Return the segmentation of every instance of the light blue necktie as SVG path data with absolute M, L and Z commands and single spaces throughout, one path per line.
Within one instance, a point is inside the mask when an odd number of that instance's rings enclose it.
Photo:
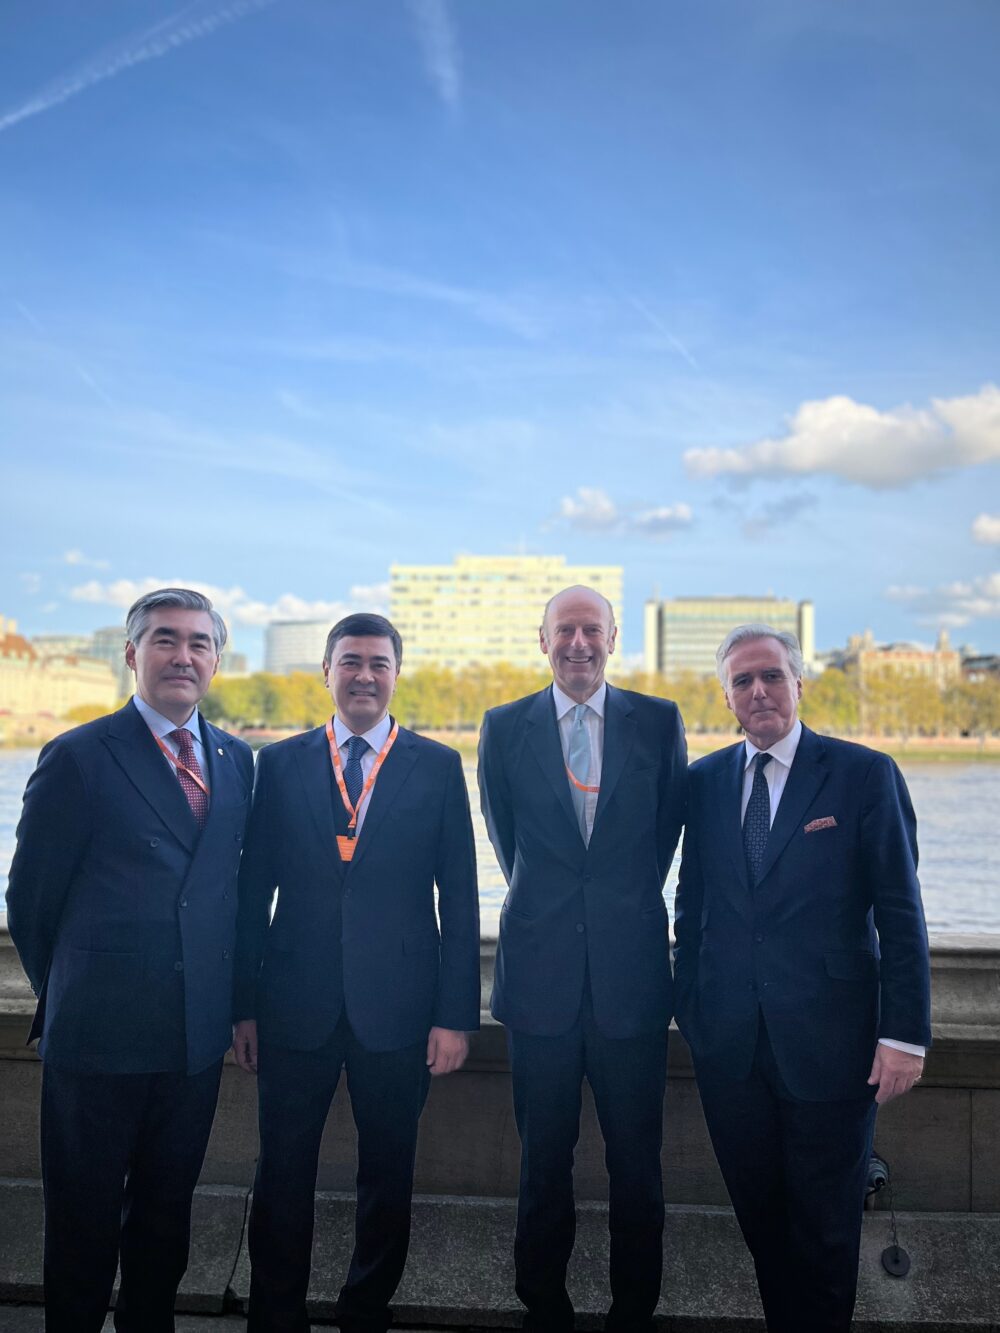
M 579 784 L 590 785 L 591 759 L 590 739 L 585 720 L 588 709 L 588 704 L 577 704 L 574 709 L 572 724 L 570 730 L 568 753 L 568 768 Z M 585 844 L 589 844 L 586 820 L 586 793 L 571 782 L 570 788 L 579 827 Z

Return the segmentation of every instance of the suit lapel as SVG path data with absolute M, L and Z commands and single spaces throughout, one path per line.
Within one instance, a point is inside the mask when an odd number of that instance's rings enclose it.
M 238 787 L 238 779 L 233 767 L 232 748 L 232 737 L 214 727 L 201 716 L 200 720 L 202 740 L 208 768 L 207 779 L 210 792 L 208 819 L 210 821 L 217 801 L 221 803 L 227 798 L 230 792 Z
M 391 750 L 384 761 L 371 792 L 353 857 L 348 868 L 353 869 L 362 858 L 374 838 L 381 823 L 403 785 L 407 780 L 417 759 L 417 747 L 412 733 L 401 728 Z
M 142 796 L 163 820 L 188 851 L 193 851 L 198 839 L 199 829 L 185 795 L 145 722 L 132 702 L 112 716 L 104 739 L 113 757 Z
M 715 775 L 715 797 L 717 814 L 721 822 L 722 838 L 727 848 L 735 869 L 743 886 L 749 888 L 742 832 L 741 807 L 746 755 L 745 745 L 742 740 L 722 754 Z
M 552 787 L 569 821 L 579 838 L 579 827 L 569 788 L 551 688 L 547 688 L 534 697 L 526 718 L 528 741 L 545 777 Z
M 636 727 L 632 706 L 621 691 L 608 686 L 605 701 L 604 733 L 600 788 L 595 816 L 594 832 L 615 790 L 631 751 L 635 739 Z
M 795 831 L 800 826 L 803 816 L 827 777 L 827 769 L 823 759 L 822 740 L 804 726 L 779 805 L 765 847 L 758 875 L 758 885 L 762 882 Z
M 325 729 L 321 727 L 299 736 L 296 751 L 296 762 L 305 795 L 305 802 L 322 844 L 326 850 L 328 860 L 332 860 L 340 872 L 342 865 L 335 841 L 336 833 L 331 798 L 331 759 Z

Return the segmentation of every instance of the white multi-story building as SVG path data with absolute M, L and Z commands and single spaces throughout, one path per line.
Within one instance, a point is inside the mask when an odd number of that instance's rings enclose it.
M 280 675 L 298 671 L 316 674 L 320 672 L 327 638 L 332 623 L 327 620 L 280 620 L 269 623 L 265 630 L 265 652 L 264 671 Z

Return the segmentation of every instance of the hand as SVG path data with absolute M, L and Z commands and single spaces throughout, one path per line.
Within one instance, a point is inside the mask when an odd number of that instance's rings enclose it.
M 878 1085 L 875 1101 L 880 1106 L 900 1095 L 905 1094 L 921 1076 L 924 1062 L 923 1058 L 880 1043 L 876 1047 L 871 1073 L 867 1081 L 869 1085 Z
M 460 1068 L 468 1055 L 468 1038 L 465 1032 L 436 1027 L 432 1027 L 429 1033 L 426 1062 L 432 1076 L 451 1073 Z
M 257 1027 L 255 1019 L 241 1020 L 235 1025 L 232 1046 L 237 1064 L 246 1072 L 257 1074 L 258 1046 Z

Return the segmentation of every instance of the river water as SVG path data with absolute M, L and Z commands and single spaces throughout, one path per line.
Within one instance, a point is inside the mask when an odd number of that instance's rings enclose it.
M 1000 837 L 997 830 L 1000 811 L 1000 763 L 935 763 L 905 762 L 902 766 L 918 817 L 920 872 L 928 929 L 938 932 L 1000 932 Z M 0 750 L 0 908 L 15 840 L 14 836 L 23 789 L 38 756 L 32 750 Z M 466 762 L 466 775 L 471 793 L 478 859 L 482 928 L 484 935 L 496 934 L 505 888 L 477 806 L 474 762 Z M 676 880 L 676 858 L 665 891 L 668 903 L 672 903 Z

